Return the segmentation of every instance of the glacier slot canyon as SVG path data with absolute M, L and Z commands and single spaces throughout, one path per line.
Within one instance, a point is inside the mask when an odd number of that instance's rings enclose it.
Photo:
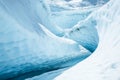
M 120 0 L 0 0 L 0 80 L 120 80 L 120 4 Z

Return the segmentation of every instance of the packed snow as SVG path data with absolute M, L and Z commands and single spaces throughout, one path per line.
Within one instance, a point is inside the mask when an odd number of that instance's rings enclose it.
M 120 74 L 119 76 L 120 70 L 120 35 L 119 37 L 120 29 L 120 4 L 119 6 L 120 0 L 112 0 L 109 2 L 104 6 L 97 11 L 91 14 L 90 16 L 86 21 L 92 20 L 96 20 L 97 21 L 97 25 L 96 27 L 98 32 L 99 38 L 99 42 L 98 47 L 94 53 L 89 57 L 85 60 L 79 63 L 70 69 L 64 72 L 59 76 L 54 79 L 55 80 L 88 80 L 120 80 Z

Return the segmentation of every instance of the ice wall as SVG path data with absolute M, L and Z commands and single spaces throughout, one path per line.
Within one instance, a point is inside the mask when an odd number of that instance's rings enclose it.
M 1 5 L 0 6 L 4 8 L 4 10 L 6 10 L 9 15 L 14 16 L 12 17 L 16 19 L 19 24 L 20 22 L 20 24 L 28 29 L 37 31 L 38 33 L 40 32 L 39 29 L 40 31 L 38 24 L 39 23 L 40 23 L 46 27 L 55 34 L 58 35 L 62 35 L 61 29 L 60 31 L 57 27 L 56 25 L 55 27 L 54 23 L 53 25 L 49 17 L 49 13 L 50 11 L 48 7 L 47 5 L 46 7 L 46 0 L 45 1 L 43 0 L 35 0 L 37 1 L 29 0 L 24 0 L 26 1 L 21 0 L 17 1 L 18 0 L 1 0 L 0 3 Z M 19 18 L 20 17 L 22 18 Z
M 96 20 L 97 22 L 97 26 L 96 26 L 98 31 L 99 39 L 99 44 L 97 50 L 89 57 L 85 60 L 77 64 L 77 65 L 66 71 L 62 74 L 56 78 L 54 79 L 57 80 L 119 80 L 120 78 L 120 74 L 119 76 L 120 70 L 120 35 L 119 37 L 120 31 L 120 4 L 119 6 L 120 0 L 112 0 L 104 6 L 99 10 L 93 13 L 86 21 L 91 20 Z
M 91 53 L 85 49 L 83 51 L 77 43 L 71 40 L 63 38 L 58 37 L 53 34 L 48 30 L 44 27 L 45 26 L 47 26 L 47 28 L 51 28 L 49 21 L 47 18 L 48 17 L 46 12 L 41 3 L 41 1 L 37 0 L 36 1 L 28 0 L 0 0 L 0 79 L 12 79 L 17 78 L 24 79 L 28 77 L 31 77 L 35 75 L 41 74 L 45 72 L 70 66 L 71 66 L 79 61 L 80 61 L 90 55 Z M 43 26 L 42 26 L 38 24 L 42 24 Z
M 18 0 L 9 0 L 11 1 L 5 0 L 1 0 L 0 3 L 4 10 L 18 22 L 23 27 L 27 29 L 40 35 L 43 34 L 39 32 L 43 32 L 42 31 L 38 24 L 39 24 L 39 23 L 43 25 L 52 32 L 56 35 L 59 36 L 63 36 L 65 32 L 62 28 L 58 27 L 55 23 L 54 25 L 54 20 L 52 23 L 50 18 L 52 18 L 50 14 L 50 10 L 48 5 L 47 4 L 46 0 L 35 0 L 37 1 L 28 0 L 24 1 L 22 0 L 16 1 Z M 88 35 L 91 34 L 91 30 L 90 33 L 86 34 L 86 36 L 84 39 L 83 36 L 85 34 L 81 34 L 81 32 L 76 33 L 78 34 L 81 35 L 74 38 L 69 36 L 68 38 L 72 39 L 76 41 L 92 52 L 96 49 L 98 42 L 96 38 L 97 38 L 97 37 L 96 33 L 97 34 L 96 30 L 92 30 L 92 34 L 93 35 Z M 87 37 L 89 36 L 89 41 L 86 40 L 88 40 Z M 70 23 L 66 24 L 66 25 L 70 25 L 68 24 Z M 73 35 L 71 36 L 75 36 L 77 35 Z M 61 17 L 63 17 L 62 15 Z
M 65 37 L 69 38 L 76 41 L 77 42 L 81 45 L 85 47 L 87 49 L 92 52 L 95 51 L 96 47 L 97 48 L 99 40 L 98 33 L 96 29 L 97 22 L 95 21 L 97 20 L 86 20 L 88 21 L 84 20 L 79 22 L 74 26 L 73 27 L 73 28 L 67 31 L 65 35 Z

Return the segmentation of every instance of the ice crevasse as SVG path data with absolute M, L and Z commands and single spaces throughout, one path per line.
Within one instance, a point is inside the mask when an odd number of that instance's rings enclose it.
M 87 50 L 86 49 L 82 50 L 84 48 L 80 48 L 79 44 L 72 40 L 55 36 L 55 34 L 59 34 L 59 32 L 56 27 L 52 26 L 52 25 L 49 20 L 47 12 L 45 10 L 46 7 L 42 5 L 43 0 L 35 0 L 37 1 L 29 0 L 0 0 L 0 79 L 20 79 L 25 79 L 29 77 L 32 77 L 36 75 L 39 75 L 46 72 L 71 66 L 89 56 L 92 53 Z M 49 32 L 46 28 L 50 29 L 50 30 Z M 51 33 L 50 31 L 52 31 L 54 34 Z
M 64 72 L 53 80 L 119 80 L 120 78 L 120 74 L 119 76 L 120 70 L 120 34 L 120 4 L 119 6 L 120 0 L 112 0 L 95 12 L 90 15 L 85 21 L 96 20 L 97 24 L 96 28 L 97 28 L 98 33 L 99 37 L 99 43 L 97 48 L 93 54 L 89 57 L 83 61 L 74 66 L 68 70 Z
M 82 50 L 79 46 L 79 44 L 72 40 L 55 36 L 55 34 L 59 36 L 63 35 L 62 30 L 56 26 L 55 26 L 50 22 L 49 17 L 49 8 L 46 12 L 46 8 L 48 8 L 43 5 L 44 1 L 42 0 L 34 0 L 36 1 L 28 0 L 0 0 L 0 59 L 0 79 L 14 79 L 18 78 L 23 79 L 37 75 L 39 75 L 46 72 L 70 66 L 82 60 L 91 54 L 92 53 L 85 49 L 82 52 Z M 112 0 L 104 6 L 99 10 L 93 13 L 84 21 L 86 25 L 90 25 L 86 23 L 89 22 L 94 21 L 98 24 L 93 26 L 97 28 L 100 40 L 99 45 L 96 51 L 88 58 L 82 62 L 77 64 L 77 65 L 70 69 L 66 71 L 61 75 L 54 79 L 57 80 L 80 80 L 80 79 L 84 80 L 88 79 L 95 80 L 114 80 L 119 79 L 120 65 L 119 51 L 120 43 L 119 44 L 120 36 L 119 38 L 120 27 L 119 29 L 120 23 L 119 19 L 120 17 L 119 0 Z M 51 31 L 50 33 L 46 28 L 47 28 Z M 66 37 L 71 38 L 69 35 Z M 54 34 L 52 34 L 51 32 L 53 32 Z M 77 74 L 79 75 L 74 75 Z

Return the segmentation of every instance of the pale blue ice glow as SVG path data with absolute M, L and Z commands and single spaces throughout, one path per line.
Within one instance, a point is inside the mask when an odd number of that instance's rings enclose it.
M 71 68 L 67 70 L 53 80 L 119 80 L 120 78 L 120 74 L 119 76 L 120 70 L 120 34 L 120 4 L 119 6 L 120 0 L 112 0 L 98 10 L 90 15 L 86 20 L 88 22 L 90 20 L 95 20 L 97 21 L 97 25 L 96 27 L 98 32 L 99 38 L 99 42 L 98 47 L 94 53 L 89 57 L 83 61 L 79 63 Z
M 44 73 L 49 71 L 58 69 L 71 66 L 82 60 L 90 55 L 92 53 L 87 50 L 74 41 L 72 40 L 61 37 L 57 37 L 61 35 L 61 34 L 64 35 L 60 29 L 55 26 L 54 25 L 50 20 L 49 15 L 49 10 L 47 7 L 45 2 L 40 0 L 33 1 L 31 0 L 4 0 L 0 0 L 0 79 L 20 78 L 23 79 Z
M 42 80 L 46 80 L 55 78 L 55 80 L 82 80 L 80 79 L 86 80 L 86 76 L 93 80 L 119 80 L 119 76 L 118 74 L 120 70 L 120 63 L 119 65 L 120 60 L 119 55 L 120 51 L 119 46 L 120 48 L 120 39 L 119 35 L 120 31 L 119 25 L 120 27 L 120 10 L 119 6 L 120 0 L 111 0 L 110 2 L 106 3 L 109 0 L 55 0 L 0 0 L 0 79 L 22 79 L 35 80 L 33 79 Z M 65 69 L 69 69 L 62 74 L 61 74 Z M 71 68 L 70 67 L 76 64 L 77 63 L 79 64 Z M 82 60 L 88 57 L 86 60 L 82 61 Z M 82 74 L 82 77 L 78 76 Z M 91 55 L 92 51 L 94 53 Z

